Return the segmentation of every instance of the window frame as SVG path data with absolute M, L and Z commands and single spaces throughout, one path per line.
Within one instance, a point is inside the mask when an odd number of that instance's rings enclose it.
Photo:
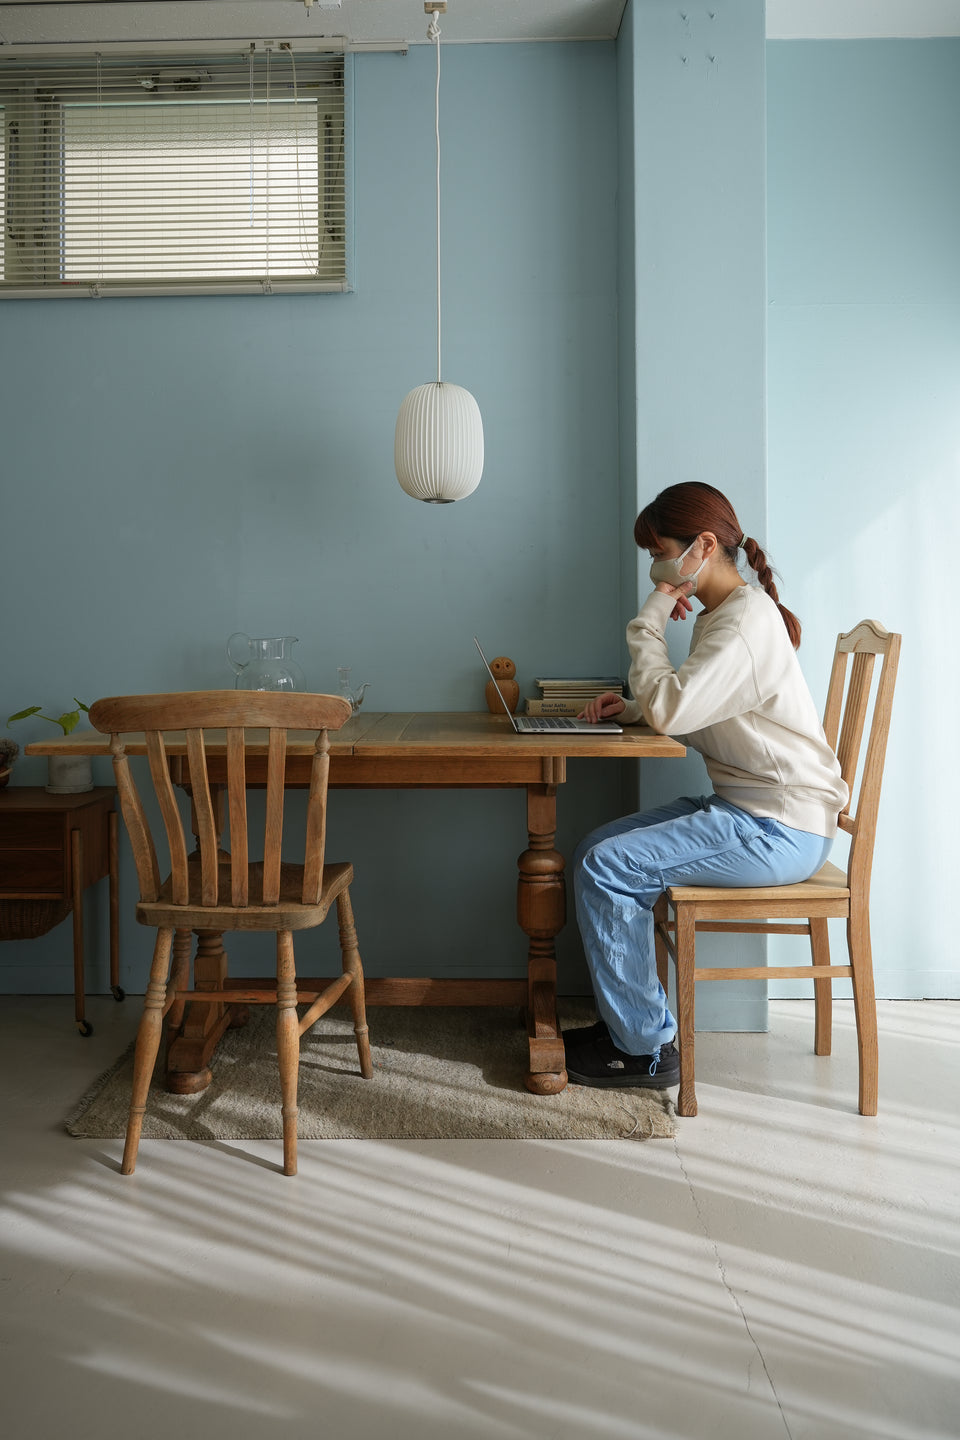
M 136 48 L 121 44 L 83 47 L 22 47 L 10 62 L 0 54 L 0 119 L 3 125 L 4 182 L 0 188 L 3 254 L 0 260 L 0 299 L 62 299 L 186 295 L 304 293 L 341 293 L 353 291 L 353 56 L 327 40 L 318 42 L 186 42 Z M 63 246 L 60 241 L 42 256 L 39 265 L 45 276 L 39 284 L 24 266 L 18 276 L 10 256 L 11 187 L 6 183 L 14 123 L 23 121 L 8 102 L 14 75 L 21 84 L 28 83 L 31 70 L 44 74 L 44 62 L 69 62 L 95 70 L 99 57 L 136 66 L 172 61 L 204 63 L 252 63 L 252 55 L 262 65 L 268 54 L 270 65 L 283 66 L 292 50 L 295 59 L 325 58 L 342 64 L 342 122 L 338 106 L 335 121 L 343 141 L 343 207 L 335 219 L 342 227 L 342 261 L 332 279 L 309 274 L 223 277 L 71 280 L 62 276 Z M 62 230 L 63 165 L 44 186 L 49 193 L 43 204 L 45 234 Z M 62 101 L 47 96 L 50 106 L 49 124 L 61 127 L 61 138 L 46 136 L 50 145 L 62 145 Z M 323 144 L 323 125 L 331 113 L 318 108 L 318 150 Z M 323 178 L 319 177 L 319 194 L 323 192 Z M 24 56 L 23 51 L 43 53 Z

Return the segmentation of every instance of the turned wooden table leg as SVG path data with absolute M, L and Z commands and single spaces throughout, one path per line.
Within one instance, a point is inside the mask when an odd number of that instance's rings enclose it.
M 186 1004 L 179 1027 L 170 1024 L 165 1087 L 171 1093 L 192 1094 L 206 1089 L 212 1079 L 208 1064 L 223 1034 L 231 1022 L 230 1008 L 224 1003 L 203 1003 Z M 223 990 L 227 971 L 227 959 L 221 931 L 198 931 L 197 950 L 194 962 L 194 988 L 203 991 Z M 173 956 L 173 975 L 185 974 L 192 940 L 191 932 L 178 930 L 175 934 Z M 218 833 L 222 833 L 224 823 L 223 786 L 211 787 Z M 170 1022 L 180 1013 L 176 1005 L 170 1013 Z M 197 833 L 195 815 L 192 829 Z
M 71 880 L 73 923 L 73 953 L 75 1008 L 75 1020 L 81 1035 L 87 1036 L 93 1032 L 85 1017 L 84 913 L 83 894 L 83 843 L 81 829 L 72 829 L 71 834 Z
M 537 1094 L 555 1094 L 567 1085 L 563 1044 L 557 1015 L 555 938 L 565 923 L 566 904 L 563 857 L 555 850 L 557 778 L 550 783 L 527 786 L 528 849 L 518 858 L 518 922 L 529 938 L 527 1017 L 529 1053 L 529 1072 L 525 1078 L 527 1088 Z M 560 770 L 559 780 L 563 780 L 563 761 L 550 762 Z
M 110 987 L 114 998 L 118 1001 L 125 999 L 125 994 L 119 983 L 119 894 L 118 871 L 118 818 L 116 810 L 112 809 L 108 813 L 109 940 Z
M 225 1003 L 203 1003 L 186 1004 L 181 1025 L 168 1046 L 165 1088 L 172 1093 L 193 1094 L 205 1089 L 211 1081 L 209 1062 L 223 1034 L 230 1024 L 230 1009 Z M 203 991 L 222 991 L 227 969 L 227 959 L 221 932 L 202 931 L 197 933 L 197 950 L 194 962 L 194 988 Z M 173 973 L 177 975 L 184 958 L 184 946 L 188 960 L 192 937 L 190 931 L 176 931 L 174 946 Z
M 172 945 L 172 960 L 170 976 L 170 983 L 175 990 L 185 990 L 189 987 L 190 977 L 190 965 L 193 947 L 193 931 L 181 929 L 175 930 Z M 183 998 L 174 1001 L 168 1011 L 165 1019 L 167 1052 L 182 1029 L 186 1003 Z

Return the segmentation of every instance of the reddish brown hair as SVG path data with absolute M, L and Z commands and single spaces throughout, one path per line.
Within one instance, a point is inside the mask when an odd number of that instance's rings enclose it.
M 748 563 L 755 572 L 760 584 L 778 607 L 794 649 L 799 647 L 802 628 L 796 616 L 780 602 L 774 576 L 764 552 L 755 540 L 746 536 L 728 499 L 717 488 L 702 482 L 686 482 L 671 486 L 661 492 L 639 514 L 634 529 L 636 543 L 640 549 L 657 549 L 665 538 L 676 540 L 685 546 L 689 545 L 701 534 L 708 531 L 715 535 L 730 564 L 736 568 L 739 548 L 743 549 Z

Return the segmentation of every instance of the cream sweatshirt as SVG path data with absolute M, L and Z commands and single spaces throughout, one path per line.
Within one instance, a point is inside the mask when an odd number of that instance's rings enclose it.
M 818 715 L 778 609 L 764 590 L 749 585 L 736 588 L 712 613 L 702 612 L 694 623 L 688 659 L 675 671 L 668 658 L 665 631 L 675 600 L 654 590 L 626 630 L 631 659 L 629 683 L 633 697 L 620 718 L 627 724 L 645 721 L 656 731 L 676 737 L 702 755 L 716 794 L 753 815 L 773 818 L 787 826 L 826 837 L 836 835 L 838 814 L 849 798 L 836 755 L 826 741 Z

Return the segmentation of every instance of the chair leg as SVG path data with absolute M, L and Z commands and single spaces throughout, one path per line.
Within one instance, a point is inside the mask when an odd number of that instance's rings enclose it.
M 864 904 L 851 904 L 851 912 L 847 927 L 848 945 L 853 976 L 853 985 L 858 1047 L 859 1075 L 859 1112 L 863 1115 L 876 1115 L 878 1108 L 878 1047 L 877 1022 L 868 907 Z
M 680 1074 L 680 1082 L 677 1109 L 682 1117 L 692 1117 L 698 1113 L 695 1091 L 695 985 L 694 977 L 695 959 L 695 918 L 684 905 L 674 905 L 676 923 L 675 934 L 677 989 L 677 1010 Z
M 666 895 L 662 894 L 655 903 L 653 910 L 655 954 L 658 980 L 665 993 L 668 993 L 669 973 L 669 952 L 658 927 L 668 923 L 669 909 Z
M 831 1054 L 832 1038 L 832 983 L 829 977 L 824 979 L 814 979 L 815 1005 L 815 1055 L 824 1056 Z M 830 966 L 830 952 L 828 922 L 826 918 L 812 916 L 809 920 L 812 958 L 814 966 Z
M 352 982 L 347 992 L 353 1018 L 361 1075 L 367 1079 L 372 1078 L 373 1072 L 365 1010 L 364 978 L 349 890 L 345 889 L 337 896 L 337 911 L 343 972 L 351 974 Z
M 297 1126 L 298 1106 L 297 1102 L 299 1059 L 299 1024 L 296 1006 L 297 993 L 293 937 L 291 931 L 280 931 L 277 935 L 277 1044 L 281 1091 L 283 1140 L 283 1174 L 291 1175 L 297 1174 Z
M 125 1176 L 134 1173 L 149 1088 L 160 1044 L 174 930 L 164 928 L 158 930 L 143 1012 L 137 1034 L 131 1099 L 121 1171 Z

